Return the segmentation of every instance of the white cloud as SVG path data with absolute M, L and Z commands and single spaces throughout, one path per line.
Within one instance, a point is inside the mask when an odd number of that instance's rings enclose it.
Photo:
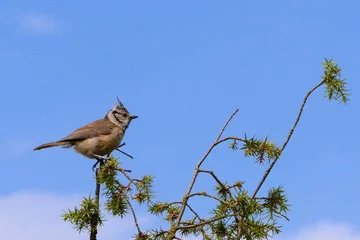
M 88 234 L 79 234 L 76 230 L 72 228 L 71 224 L 63 221 L 60 216 L 63 214 L 63 210 L 78 205 L 82 198 L 78 196 L 65 196 L 35 192 L 23 192 L 5 196 L 0 196 L 0 239 L 16 239 L 39 240 L 46 240 L 50 239 L 55 240 L 88 240 Z M 133 222 L 131 218 L 120 219 L 116 219 L 109 217 L 105 217 L 108 219 L 99 230 L 98 239 L 130 239 L 135 231 Z M 143 217 L 139 217 L 139 222 L 143 225 L 149 222 L 149 218 Z
M 55 18 L 48 15 L 31 13 L 27 13 L 22 15 L 18 17 L 18 23 L 20 28 L 24 31 L 31 34 L 44 35 L 50 35 L 56 33 L 60 28 L 60 24 Z
M 0 196 L 0 239 L 17 239 L 40 240 L 49 240 L 47 239 L 60 240 L 64 239 L 71 240 L 88 240 L 88 234 L 80 234 L 73 228 L 70 223 L 64 222 L 60 217 L 64 209 L 71 208 L 78 205 L 82 198 L 81 196 L 71 195 L 65 196 L 47 193 L 37 192 L 21 192 L 5 196 Z M 305 227 L 294 233 L 288 234 L 281 234 L 274 239 L 281 240 L 354 240 L 360 240 L 360 230 L 346 223 L 326 222 L 320 222 L 320 223 Z M 116 239 L 131 239 L 131 237 L 136 231 L 132 218 L 117 219 L 106 216 L 107 220 L 99 230 L 99 239 L 115 240 Z M 153 224 L 155 219 L 140 216 L 138 220 L 141 226 L 146 227 Z M 184 239 L 193 240 L 202 238 L 189 237 Z
M 306 227 L 301 229 L 297 232 L 292 234 L 281 234 L 274 238 L 276 240 L 360 240 L 360 229 L 356 230 L 350 225 L 345 223 L 323 222 L 321 223 L 315 224 L 312 226 Z M 183 240 L 197 240 L 202 238 L 200 237 L 191 237 L 187 238 L 183 238 Z
M 283 236 L 282 234 L 278 235 L 281 237 L 275 239 L 298 240 L 356 240 L 360 240 L 360 228 L 356 229 L 349 224 L 345 223 L 325 222 L 320 222 L 322 223 L 315 224 L 311 226 L 304 227 L 297 232 L 292 234 L 287 234 Z

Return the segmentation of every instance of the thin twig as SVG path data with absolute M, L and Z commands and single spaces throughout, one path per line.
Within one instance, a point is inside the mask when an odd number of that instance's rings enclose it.
M 257 196 L 256 195 L 262 186 L 266 179 L 269 174 L 284 150 L 290 140 L 297 125 L 302 115 L 302 113 L 308 98 L 314 91 L 322 85 L 324 84 L 324 81 L 322 81 L 308 92 L 305 97 L 303 101 L 298 114 L 296 120 L 287 137 L 284 143 L 280 149 L 280 154 L 275 158 L 266 171 L 257 187 L 254 192 L 252 196 L 252 200 L 253 199 Z
M 199 172 L 202 172 L 210 174 L 215 180 L 228 194 L 230 199 L 232 199 L 232 194 L 230 188 L 232 187 L 225 187 L 225 186 L 218 178 L 214 173 L 213 171 L 205 170 L 199 170 Z M 240 220 L 239 217 L 235 215 L 234 217 L 237 224 L 241 221 Z M 236 141 L 235 139 L 234 141 Z M 236 192 L 236 189 L 235 190 Z
M 226 203 L 225 204 L 228 202 L 221 200 L 221 199 L 214 196 L 210 195 L 205 192 L 196 192 L 198 193 L 193 193 L 189 195 L 188 194 L 188 198 L 190 198 L 196 196 L 202 196 L 213 199 L 222 203 Z
M 117 170 L 121 172 L 128 180 L 132 182 L 132 181 L 136 181 L 140 182 L 142 180 L 137 179 L 133 179 L 126 173 L 128 172 L 132 172 L 131 170 L 127 170 L 122 168 L 117 167 L 117 168 L 114 169 Z
M 205 170 L 199 169 L 199 173 L 201 172 L 210 174 L 214 179 L 222 188 L 223 189 L 228 193 L 230 198 L 232 198 L 232 194 L 230 190 L 230 189 L 235 187 L 235 185 L 226 187 L 215 174 L 214 172 L 209 170 Z M 235 190 L 236 192 L 236 189 Z
M 128 206 L 129 206 L 133 216 L 135 225 L 137 229 L 139 235 L 142 236 L 143 233 L 142 232 L 140 229 L 136 215 L 134 210 L 127 196 L 127 195 L 124 194 L 126 200 L 128 204 Z
M 226 141 L 231 140 L 235 140 L 244 142 L 245 140 L 241 138 L 237 137 L 229 136 L 231 137 L 226 137 L 213 143 L 208 150 L 201 160 L 199 161 L 196 167 L 196 169 L 199 169 L 200 168 L 202 164 L 211 152 L 215 146 L 216 146 Z
M 117 148 L 116 150 L 125 155 L 132 159 L 133 159 L 133 156 L 132 156 L 121 150 Z
M 125 173 L 127 172 L 131 172 L 131 170 L 128 171 L 121 168 L 116 168 L 116 170 L 120 171 L 130 182 L 131 178 L 130 176 Z
M 195 228 L 201 226 L 217 221 L 221 220 L 228 217 L 232 217 L 236 215 L 237 214 L 231 214 L 227 215 L 219 217 L 208 219 L 201 222 L 189 225 L 182 225 L 177 227 L 177 229 L 184 229 Z
M 183 201 L 183 203 L 180 209 L 179 215 L 177 221 L 174 226 L 171 226 L 176 229 L 174 230 L 176 231 L 169 231 L 175 233 L 178 228 L 185 210 L 188 199 L 188 197 L 191 192 L 194 185 L 201 166 L 201 165 L 210 153 L 215 146 L 220 143 L 220 142 L 219 140 L 228 124 L 236 113 L 239 112 L 237 108 L 227 121 L 224 126 L 221 130 L 215 141 L 210 147 L 203 157 L 202 158 L 197 164 L 195 168 L 194 173 L 192 178 L 188 189 L 184 196 Z M 222 140 L 221 143 L 222 142 L 227 140 Z
M 167 208 L 168 207 L 175 204 L 182 204 L 182 202 L 178 201 L 174 202 L 171 202 L 167 204 Z
M 220 140 L 219 140 L 213 144 L 215 145 L 212 146 L 212 148 L 218 145 L 219 144 L 223 143 L 223 142 L 231 140 L 236 141 L 240 141 L 245 142 L 245 139 L 239 138 L 240 137 L 229 136 L 231 137 L 226 137 Z
M 116 150 L 125 155 L 132 159 L 134 158 L 130 155 L 126 153 L 119 149 L 121 148 L 121 147 L 126 145 L 125 141 L 124 143 L 120 144 L 115 150 Z
M 227 191 L 230 196 L 231 198 L 231 191 L 228 191 L 229 189 L 230 188 L 226 188 L 226 187 L 218 178 L 214 173 L 213 171 L 207 170 L 203 170 L 199 169 L 199 172 L 207 173 L 211 175 L 214 179 L 222 188 L 223 189 Z
M 215 141 L 216 142 L 220 139 L 227 126 L 234 116 L 239 110 L 240 109 L 236 109 L 234 112 L 229 118 L 223 127 Z
M 202 217 L 201 219 L 200 216 L 194 211 L 196 210 L 192 210 L 194 209 L 187 203 L 187 206 L 192 213 L 200 220 L 198 221 L 203 221 Z

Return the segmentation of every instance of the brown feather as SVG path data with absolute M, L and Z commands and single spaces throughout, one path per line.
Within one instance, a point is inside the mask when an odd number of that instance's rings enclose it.
M 99 137 L 101 135 L 110 135 L 115 125 L 105 118 L 106 119 L 100 119 L 86 125 L 74 131 L 68 135 L 68 136 L 61 139 L 59 141 L 43 144 L 35 148 L 34 147 L 34 151 L 57 146 L 70 147 L 75 144 L 75 142 L 95 137 Z
M 39 146 L 33 149 L 34 151 L 39 150 L 46 148 L 54 147 L 59 146 L 63 146 L 67 147 L 65 146 L 70 144 L 66 142 L 48 142 L 50 143 L 46 143 Z
M 99 119 L 80 128 L 74 131 L 67 136 L 59 140 L 58 142 L 70 142 L 82 140 L 90 138 L 97 137 L 101 135 L 110 135 L 115 125 L 108 120 L 106 119 Z

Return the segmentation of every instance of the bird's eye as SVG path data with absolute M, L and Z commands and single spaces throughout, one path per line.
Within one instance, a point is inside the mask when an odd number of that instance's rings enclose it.
M 127 114 L 125 113 L 122 114 L 123 117 L 127 117 Z

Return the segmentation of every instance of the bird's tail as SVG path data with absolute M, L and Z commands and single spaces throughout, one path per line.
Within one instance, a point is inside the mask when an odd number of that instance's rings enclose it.
M 57 141 L 59 142 L 51 142 L 43 144 L 33 149 L 34 151 L 39 150 L 46 148 L 54 147 L 58 146 L 69 147 L 69 143 L 67 142 Z

